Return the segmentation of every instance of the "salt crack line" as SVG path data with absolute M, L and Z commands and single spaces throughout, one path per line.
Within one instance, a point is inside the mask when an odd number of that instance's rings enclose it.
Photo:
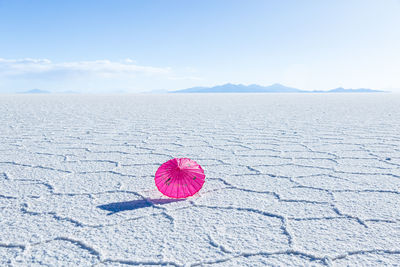
M 25 164 L 14 162 L 0 162 L 0 163 L 4 164 L 8 164 L 18 166 L 28 167 L 32 168 L 36 168 L 55 171 L 66 173 L 72 173 L 71 171 L 63 170 L 49 167 L 37 165 L 33 165 Z
M 132 194 L 139 197 L 144 199 L 144 196 L 139 193 L 135 191 L 123 190 L 110 190 L 106 191 L 99 192 L 85 193 L 66 193 L 52 192 L 53 195 L 58 196 L 84 196 L 93 197 L 93 195 L 98 195 L 114 193 L 123 193 Z
M 261 171 L 258 170 L 250 166 L 246 165 L 245 167 L 249 170 L 256 173 L 257 174 L 261 174 Z
M 1 173 L 5 180 L 11 180 L 9 176 L 8 176 L 6 172 L 3 172 Z
M 30 153 L 38 155 L 52 156 L 61 157 L 63 158 L 63 161 L 67 161 L 67 155 L 60 154 L 56 154 L 45 152 L 41 152 L 29 151 L 29 153 Z
M 250 208 L 232 207 L 233 206 L 226 207 L 212 206 L 197 204 L 193 202 L 192 201 L 192 205 L 196 207 L 213 209 L 234 210 L 251 212 L 259 214 L 268 217 L 277 218 L 281 220 L 281 229 L 283 232 L 283 234 L 287 236 L 289 247 L 293 246 L 293 238 L 292 236 L 286 227 L 287 225 L 287 218 L 281 215 L 277 214 L 275 214 L 260 210 Z
M 143 216 L 134 217 L 122 220 L 118 223 L 102 224 L 91 224 L 83 223 L 75 219 L 58 215 L 56 212 L 38 212 L 26 210 L 28 206 L 25 202 L 20 209 L 22 213 L 28 214 L 33 216 L 37 216 L 46 215 L 51 216 L 54 220 L 59 221 L 65 221 L 70 223 L 78 227 L 100 228 L 105 227 L 112 227 L 117 225 L 121 222 L 126 222 L 139 220 L 145 218 L 159 216 L 163 216 L 167 219 L 170 220 L 172 226 L 175 227 L 174 221 L 175 223 L 175 221 L 174 217 L 168 214 L 166 209 L 164 207 L 160 207 L 153 204 L 152 205 L 153 208 L 158 209 L 163 211 L 156 213 L 156 212 Z
M 396 223 L 400 221 L 399 219 L 390 220 L 384 219 L 366 219 L 363 221 L 368 222 L 375 222 L 390 223 Z
M 310 221 L 327 220 L 344 219 L 348 219 L 348 217 L 346 216 L 335 216 L 337 217 L 332 216 L 329 216 L 325 217 L 309 217 L 305 218 L 299 217 L 288 217 L 288 220 L 299 221 Z
M 366 228 L 368 228 L 367 224 L 360 218 L 359 217 L 343 213 L 339 209 L 335 204 L 336 200 L 335 199 L 334 193 L 331 191 L 329 191 L 330 194 L 333 201 L 333 203 L 331 203 L 331 207 L 334 212 L 340 216 L 343 216 L 349 219 L 352 219 L 357 221 L 358 223 Z
M 330 203 L 326 201 L 320 201 L 304 200 L 288 199 L 284 199 L 277 193 L 273 191 L 262 191 L 244 188 L 236 186 L 233 185 L 226 181 L 222 178 L 209 178 L 207 179 L 214 180 L 218 180 L 224 183 L 227 187 L 220 189 L 230 189 L 235 190 L 252 193 L 262 194 L 266 194 L 274 196 L 279 202 L 286 202 L 291 203 L 289 202 L 305 203 L 309 204 L 326 205 L 330 205 Z M 299 187 L 301 186 L 296 186 L 293 188 Z
M 385 190 L 369 189 L 358 190 L 344 189 L 337 190 L 333 189 L 332 192 L 348 192 L 353 193 L 351 192 L 358 193 L 384 193 L 395 194 L 399 194 L 400 196 L 400 191 Z
M 228 186 L 222 189 L 231 189 L 240 191 L 253 193 L 266 194 L 274 196 L 276 199 L 280 200 L 281 198 L 276 192 L 270 191 L 260 191 L 249 189 L 244 188 L 232 185 L 232 184 L 226 181 L 222 178 L 207 178 L 211 180 L 216 180 L 221 181 L 224 185 Z
M 190 266 L 196 266 L 209 265 L 213 264 L 226 262 L 236 258 L 242 257 L 249 258 L 247 257 L 259 256 L 263 256 L 286 255 L 294 255 L 303 257 L 307 258 L 311 261 L 319 261 L 323 264 L 327 266 L 331 266 L 331 262 L 330 264 L 331 259 L 329 257 L 325 256 L 319 256 L 304 252 L 296 250 L 288 249 L 288 250 L 272 252 L 265 251 L 253 252 L 247 252 L 237 253 L 233 255 L 223 258 L 210 261 L 204 261 L 196 263 L 191 264 Z
M 114 164 L 116 168 L 117 167 L 119 166 L 119 162 L 117 161 L 102 159 L 84 159 L 86 160 L 72 161 L 68 161 L 71 162 L 94 162 L 107 163 Z
M 77 246 L 82 249 L 86 250 L 87 251 L 91 254 L 98 257 L 99 260 L 101 260 L 101 256 L 100 252 L 99 252 L 95 249 L 81 241 L 76 239 L 74 239 L 67 237 L 56 237 L 53 241 L 57 240 L 70 242 L 71 243 Z
M 27 210 L 28 205 L 25 203 L 23 203 L 21 209 L 20 209 L 22 213 L 31 215 L 36 216 L 45 215 L 49 215 L 55 219 L 57 221 L 66 221 L 71 223 L 78 227 L 80 227 L 89 226 L 84 224 L 78 221 L 71 218 L 59 216 L 54 212 L 36 212 Z
M 127 166 L 128 167 L 145 166 L 158 166 L 163 163 L 161 163 L 161 162 L 159 163 L 144 163 L 128 164 L 120 164 L 120 166 L 125 167 Z
M 394 178 L 400 179 L 400 176 L 390 173 L 379 173 L 373 172 L 375 173 L 365 172 L 367 173 L 361 172 L 348 172 L 346 171 L 332 170 L 336 173 L 349 174 L 364 175 L 381 176 L 390 176 Z
M 332 258 L 333 261 L 340 259 L 343 259 L 349 257 L 347 256 L 366 254 L 371 254 L 380 253 L 393 254 L 395 255 L 400 254 L 400 250 L 396 250 L 378 249 L 374 249 L 370 250 L 365 250 L 351 251 Z
M 0 198 L 9 199 L 17 199 L 17 197 L 4 195 L 0 194 Z
M 214 158 L 197 158 L 197 161 L 201 162 L 203 160 L 213 160 L 218 162 L 221 164 L 202 164 L 205 166 L 231 166 L 231 164 L 227 163 L 220 159 Z
M 145 265 L 164 266 L 168 266 L 183 267 L 184 265 L 171 261 L 138 261 L 134 260 L 114 259 L 106 259 L 100 262 L 103 263 L 116 263 L 128 265 L 139 266 Z
M 330 205 L 330 202 L 324 201 L 320 201 L 304 200 L 288 199 L 279 199 L 280 202 L 297 203 L 315 204 L 318 205 Z
M 34 243 L 30 243 L 26 245 L 23 245 L 23 248 L 24 252 L 29 251 L 32 247 L 39 246 L 43 244 L 52 243 L 50 242 L 57 241 L 63 241 L 68 242 L 78 247 L 79 248 L 87 251 L 92 255 L 96 256 L 100 262 L 102 261 L 102 257 L 100 253 L 95 249 L 84 242 L 74 238 L 62 236 L 59 236 L 52 239 L 46 240 L 39 242 Z M 1 248 L 1 243 L 0 246 Z
M 217 248 L 224 253 L 231 254 L 234 252 L 228 249 L 224 246 L 217 243 L 212 236 L 211 233 L 206 233 L 207 237 L 209 240 L 209 244 L 214 247 Z M 218 231 L 215 226 L 214 224 L 213 228 L 214 228 L 217 233 Z
M 138 178 L 138 176 L 134 175 L 124 174 L 117 172 L 113 170 L 105 170 L 101 171 L 87 171 L 79 172 L 75 172 L 75 174 L 94 174 L 109 173 L 117 175 L 124 177 L 129 177 Z
M 7 243 L 0 243 L 0 247 L 7 248 L 17 248 L 23 250 L 25 250 L 27 246 L 23 244 L 19 244 Z

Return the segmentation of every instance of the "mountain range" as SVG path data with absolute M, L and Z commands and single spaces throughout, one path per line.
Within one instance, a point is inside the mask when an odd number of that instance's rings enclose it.
M 179 93 L 382 93 L 388 91 L 377 90 L 364 88 L 354 89 L 346 89 L 341 87 L 333 89 L 326 91 L 320 90 L 308 91 L 286 86 L 278 83 L 273 84 L 269 86 L 263 86 L 255 84 L 248 85 L 227 83 L 227 84 L 210 87 L 194 87 L 186 89 L 172 91 L 162 90 L 155 90 L 148 92 L 141 92 L 148 94 Z M 37 89 L 33 89 L 19 93 L 24 94 L 49 94 L 53 92 Z M 80 92 L 72 91 L 65 91 L 61 92 L 57 92 L 57 94 L 77 94 Z M 123 91 L 113 92 L 116 93 L 126 93 Z
M 319 90 L 309 91 L 299 89 L 291 87 L 288 87 L 278 83 L 268 86 L 263 86 L 255 84 L 249 85 L 235 84 L 227 83 L 227 84 L 210 87 L 194 87 L 186 89 L 179 90 L 173 91 L 167 91 L 170 93 L 381 93 L 386 91 L 369 89 L 365 88 L 353 89 L 346 89 L 341 87 L 333 89 L 326 91 Z

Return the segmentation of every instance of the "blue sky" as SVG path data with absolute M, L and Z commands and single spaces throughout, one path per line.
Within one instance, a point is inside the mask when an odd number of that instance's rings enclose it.
M 174 90 L 196 86 L 209 86 L 226 83 L 258 84 L 265 85 L 277 83 L 308 90 L 326 90 L 341 86 L 347 88 L 370 88 L 400 91 L 400 0 L 290 1 L 247 0 L 179 1 L 159 0 L 117 1 L 36 1 L 0 0 L 0 92 L 18 92 L 36 88 L 58 92 L 65 91 L 100 92 L 141 92 L 160 89 Z

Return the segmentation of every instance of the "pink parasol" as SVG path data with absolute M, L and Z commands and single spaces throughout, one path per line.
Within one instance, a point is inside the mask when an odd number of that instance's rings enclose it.
M 162 164 L 158 169 L 155 174 L 155 182 L 157 187 L 160 192 L 169 197 L 176 198 L 185 198 L 193 195 L 201 189 L 205 181 L 205 175 L 203 170 L 201 166 L 194 161 L 188 158 L 174 158 Z

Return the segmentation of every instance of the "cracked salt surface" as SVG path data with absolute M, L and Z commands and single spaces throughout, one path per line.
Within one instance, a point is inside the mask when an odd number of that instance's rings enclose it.
M 400 96 L 387 94 L 325 95 L 245 94 L 199 95 L 66 96 L 4 95 L 0 97 L 0 249 L 0 266 L 38 266 L 42 265 L 87 266 L 161 265 L 180 266 L 230 266 L 291 265 L 295 266 L 398 265 L 400 261 L 400 128 Z M 189 157 L 201 164 L 206 174 L 206 183 L 199 193 L 187 200 L 170 200 L 160 194 L 154 184 L 154 174 L 160 164 L 174 157 Z

